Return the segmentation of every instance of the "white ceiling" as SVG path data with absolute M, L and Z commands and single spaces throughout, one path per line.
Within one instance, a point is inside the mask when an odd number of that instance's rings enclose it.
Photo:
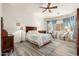
M 79 3 L 55 3 L 51 4 L 54 5 L 55 7 L 55 5 L 59 7 L 56 9 L 52 9 L 52 13 L 50 13 L 47 11 L 48 12 L 40 13 L 44 10 L 40 8 L 40 10 L 38 11 L 36 11 L 36 15 L 40 15 L 41 13 L 41 16 L 50 16 L 54 17 L 62 15 L 69 14 L 77 10 L 78 7 L 79 9 Z M 38 4 L 37 3 L 38 7 L 43 6 L 47 6 L 47 4 Z
M 43 13 L 42 14 L 43 9 L 39 7 L 44 6 L 44 7 L 47 6 L 47 3 L 12 3 L 10 4 L 2 4 L 5 5 L 10 5 L 12 7 L 16 7 L 20 9 L 18 10 L 22 10 L 27 12 L 25 13 L 29 13 L 29 12 L 36 16 L 43 16 L 41 17 L 52 16 L 53 17 L 62 15 L 71 13 L 75 11 L 76 11 L 77 8 L 79 8 L 79 3 L 54 3 L 52 4 L 58 6 L 58 8 L 56 9 L 52 9 L 52 13 L 47 12 L 47 11 Z

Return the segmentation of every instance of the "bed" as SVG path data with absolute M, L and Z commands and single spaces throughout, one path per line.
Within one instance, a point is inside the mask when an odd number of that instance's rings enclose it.
M 26 38 L 28 42 L 29 40 L 29 42 L 34 44 L 38 46 L 39 48 L 50 42 L 51 42 L 52 38 L 50 34 L 42 33 L 40 33 L 36 31 L 38 29 L 35 27 L 26 27 Z

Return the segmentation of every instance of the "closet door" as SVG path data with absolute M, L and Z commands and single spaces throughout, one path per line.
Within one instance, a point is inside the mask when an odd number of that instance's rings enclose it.
M 77 54 L 79 57 L 79 7 L 77 10 Z

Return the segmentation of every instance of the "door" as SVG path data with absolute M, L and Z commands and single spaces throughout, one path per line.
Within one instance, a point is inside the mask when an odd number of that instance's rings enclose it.
M 79 7 L 77 10 L 77 54 L 79 57 Z

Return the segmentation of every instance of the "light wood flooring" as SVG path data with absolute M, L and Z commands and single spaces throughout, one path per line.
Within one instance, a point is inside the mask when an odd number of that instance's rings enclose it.
M 71 42 L 62 40 L 59 40 L 55 39 L 57 40 L 52 40 L 52 42 L 51 42 L 40 48 L 39 48 L 32 44 L 26 41 L 25 41 L 21 43 L 15 43 L 15 47 L 14 52 L 10 55 L 17 56 L 76 56 L 77 55 L 76 51 L 77 53 L 76 47 L 76 43 L 75 42 Z

